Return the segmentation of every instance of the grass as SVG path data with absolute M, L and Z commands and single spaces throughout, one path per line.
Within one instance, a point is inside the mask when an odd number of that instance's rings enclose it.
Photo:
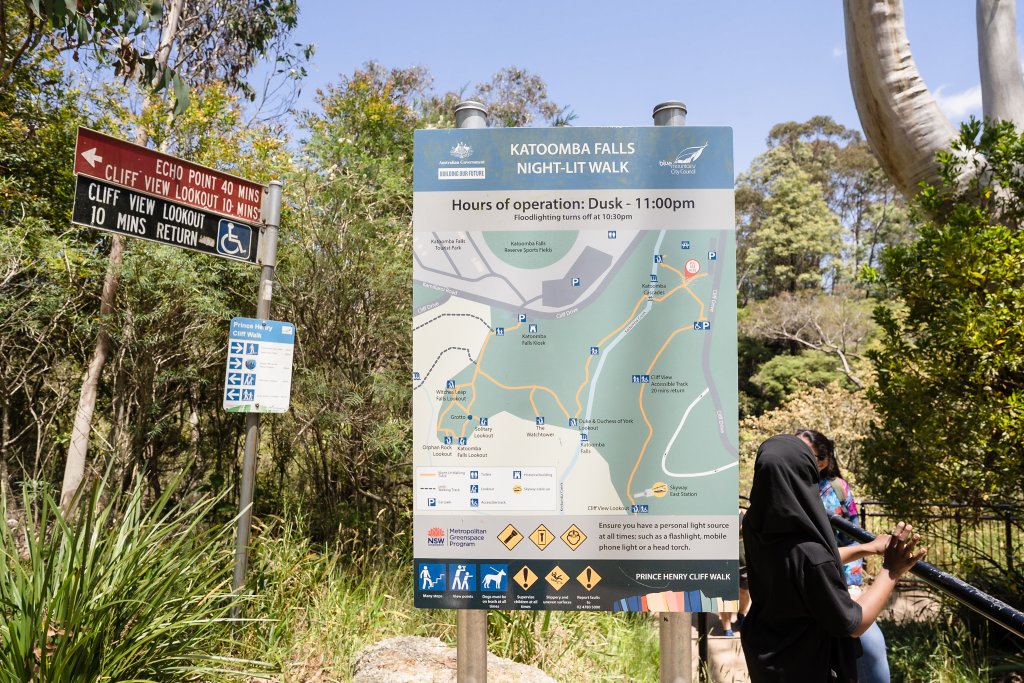
M 451 646 L 456 637 L 455 611 L 414 609 L 412 561 L 399 550 L 354 557 L 338 549 L 313 545 L 299 522 L 276 521 L 257 527 L 253 540 L 247 595 L 239 599 L 229 593 L 233 524 L 205 526 L 216 501 L 208 498 L 175 508 L 168 495 L 146 506 L 138 488 L 114 504 L 102 503 L 98 490 L 80 509 L 80 517 L 65 521 L 52 498 L 44 498 L 21 530 L 0 530 L 0 681 L 240 681 L 273 680 L 285 683 L 326 683 L 351 680 L 357 655 L 364 647 L 390 637 L 406 635 L 438 637 Z M 653 615 L 581 612 L 493 611 L 489 613 L 489 650 L 497 655 L 538 667 L 560 681 L 658 681 L 658 629 Z M 884 623 L 894 682 L 939 682 L 1022 681 L 1011 676 L 1024 669 L 1018 648 L 1010 651 L 947 611 L 933 620 Z M 243 599 L 243 621 L 232 624 L 226 616 L 234 600 Z
M 253 552 L 254 612 L 255 621 L 245 626 L 245 649 L 235 655 L 269 658 L 285 683 L 350 681 L 356 656 L 363 647 L 390 637 L 406 635 L 438 637 L 450 645 L 455 643 L 455 611 L 414 609 L 412 561 L 396 552 L 342 562 L 329 549 L 312 547 L 296 523 L 280 522 L 260 529 Z M 609 681 L 654 682 L 658 680 L 658 630 L 653 615 L 575 612 L 493 611 L 489 613 L 489 649 L 494 654 L 539 667 L 558 681 Z M 882 626 L 887 639 L 894 683 L 965 683 L 1018 680 L 1006 676 L 1019 669 L 1020 657 L 988 650 L 985 641 L 977 639 L 948 611 L 928 621 L 883 622 Z
M 284 521 L 261 529 L 252 550 L 252 589 L 258 595 L 245 614 L 253 619 L 244 626 L 242 650 L 233 654 L 267 659 L 288 683 L 303 681 L 349 681 L 356 657 L 362 648 L 386 638 L 406 635 L 438 637 L 452 646 L 456 639 L 455 611 L 414 609 L 412 561 L 395 553 L 343 562 L 333 553 L 312 547 L 296 524 Z M 489 650 L 497 655 L 539 667 L 560 681 L 658 681 L 658 632 L 652 615 L 570 612 L 490 611 L 489 616 Z
M 885 634 L 893 683 L 988 683 L 992 678 L 989 663 L 976 642 L 969 637 L 965 629 L 946 621 L 927 621 L 880 622 L 880 626 Z

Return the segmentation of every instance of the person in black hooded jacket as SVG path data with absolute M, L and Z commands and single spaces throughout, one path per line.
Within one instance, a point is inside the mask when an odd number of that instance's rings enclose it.
M 857 681 L 856 659 L 861 652 L 856 638 L 874 622 L 899 578 L 925 554 L 925 550 L 914 551 L 919 538 L 908 524 L 898 522 L 891 535 L 880 535 L 870 543 L 838 548 L 818 493 L 818 469 L 808 444 L 794 435 L 779 435 L 766 440 L 758 449 L 748 511 L 742 527 L 752 603 L 741 632 L 741 640 L 752 683 L 847 683 Z M 883 571 L 856 601 L 849 595 L 841 565 L 870 554 L 883 554 Z

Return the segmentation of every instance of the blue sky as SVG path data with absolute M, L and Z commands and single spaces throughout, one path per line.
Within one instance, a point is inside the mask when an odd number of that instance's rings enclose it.
M 860 129 L 847 75 L 841 0 L 718 0 L 547 2 L 523 0 L 513 3 L 429 3 L 417 1 L 341 2 L 334 0 L 302 0 L 297 41 L 316 43 L 317 51 L 299 105 L 310 108 L 315 90 L 373 59 L 388 67 L 427 66 L 438 91 L 455 90 L 487 80 L 502 67 L 516 65 L 544 77 L 552 100 L 577 112 L 576 126 L 650 126 L 653 106 L 671 98 L 688 104 L 688 125 L 728 125 L 734 128 L 736 170 L 741 173 L 764 148 L 765 137 L 773 124 L 827 114 L 846 126 Z M 905 0 L 908 33 L 917 65 L 925 81 L 955 123 L 980 110 L 974 8 L 968 0 Z

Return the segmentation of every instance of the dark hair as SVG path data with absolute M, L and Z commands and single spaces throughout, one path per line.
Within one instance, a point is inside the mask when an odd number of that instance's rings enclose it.
M 821 473 L 822 477 L 830 479 L 838 477 L 842 477 L 837 458 L 835 454 L 835 443 L 823 434 L 815 430 L 807 429 L 798 429 L 795 434 L 808 440 L 812 445 L 819 459 L 828 461 L 825 468 Z

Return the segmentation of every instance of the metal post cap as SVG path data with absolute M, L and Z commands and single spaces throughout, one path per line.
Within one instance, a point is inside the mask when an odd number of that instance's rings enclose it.
M 455 108 L 456 127 L 460 128 L 487 128 L 487 109 L 482 103 L 472 100 L 466 100 L 459 103 Z
M 668 109 L 681 109 L 684 116 L 688 113 L 684 102 L 676 100 L 671 100 L 659 104 L 654 107 L 653 116 L 657 116 L 661 111 Z
M 463 100 L 455 108 L 455 113 L 457 114 L 464 111 L 471 110 L 477 110 L 481 112 L 486 116 L 488 114 L 488 110 L 481 102 L 473 100 Z

